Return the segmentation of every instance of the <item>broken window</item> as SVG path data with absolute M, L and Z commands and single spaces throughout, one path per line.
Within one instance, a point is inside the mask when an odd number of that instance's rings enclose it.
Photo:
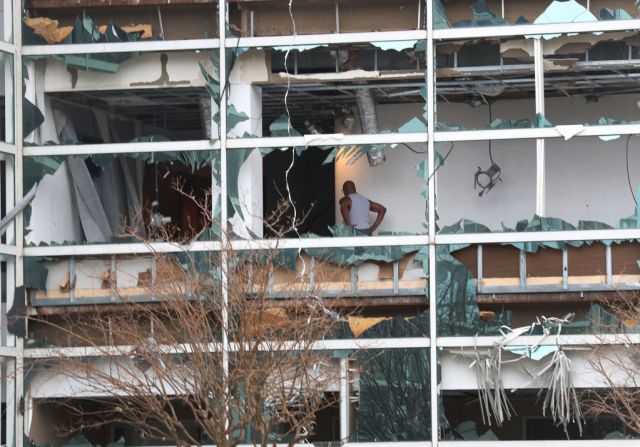
M 399 246 L 395 247 L 355 247 L 335 248 L 283 249 L 272 252 L 267 251 L 239 252 L 233 257 L 231 278 L 237 286 L 246 291 L 248 297 L 274 300 L 273 309 L 268 310 L 275 316 L 282 315 L 287 311 L 286 299 L 306 296 L 314 303 L 322 304 L 336 321 L 335 327 L 322 336 L 328 338 L 362 338 L 423 337 L 428 336 L 427 289 L 428 285 L 424 252 L 419 246 Z
M 434 25 L 435 29 L 532 24 L 550 24 L 605 21 L 610 20 L 628 20 L 638 17 L 638 12 L 633 2 L 625 2 L 616 4 L 617 8 L 610 7 L 607 3 L 586 3 L 573 0 L 564 1 L 558 0 L 543 2 L 502 2 L 479 0 L 472 2 L 464 0 L 434 0 Z
M 638 121 L 639 111 L 636 103 L 640 97 L 637 93 L 637 84 L 636 79 L 639 75 L 636 62 L 640 45 L 635 32 L 578 33 L 570 36 L 564 35 L 542 40 L 542 51 L 544 58 L 544 77 L 547 118 L 555 125 L 574 125 L 568 128 L 576 135 L 581 131 L 579 125 L 631 124 Z M 573 135 L 564 135 L 567 139 Z
M 313 146 L 313 137 L 309 141 L 309 146 L 244 149 L 232 149 L 227 152 L 229 208 L 229 221 L 234 237 L 245 239 L 265 237 L 339 237 L 368 234 L 372 227 L 375 235 L 410 234 L 422 234 L 426 232 L 426 143 L 414 143 L 362 145 L 341 143 L 341 137 L 329 136 L 318 142 L 335 141 L 334 145 Z M 341 200 L 345 197 L 344 183 L 354 182 L 357 193 L 369 202 L 355 218 L 362 219 L 361 223 L 344 220 L 343 211 L 352 219 L 350 210 L 341 208 Z M 385 161 L 372 168 L 371 159 L 376 160 L 377 149 L 383 150 Z M 389 107 L 385 114 L 391 116 L 403 113 L 401 107 Z M 359 228 L 364 231 L 355 231 L 347 225 Z
M 219 169 L 219 154 L 215 151 L 175 152 L 80 156 L 30 157 L 25 164 L 25 187 L 27 191 L 37 183 L 35 197 L 30 204 L 28 217 L 25 221 L 25 241 L 27 245 L 100 243 L 138 241 L 211 239 L 219 235 L 219 190 L 216 176 Z
M 182 52 L 81 54 L 67 54 L 42 58 L 25 58 L 25 85 L 24 134 L 26 143 L 39 146 L 56 144 L 61 145 L 199 140 L 206 147 L 211 136 L 211 100 L 207 90 L 203 69 L 210 70 L 210 58 L 203 52 L 186 51 Z
M 576 228 L 637 228 L 639 224 L 636 211 L 640 181 L 636 167 L 640 161 L 640 152 L 638 148 L 638 140 L 632 135 L 612 135 L 599 137 L 573 137 L 566 140 L 562 138 L 545 140 L 546 153 L 545 162 L 546 172 L 545 176 L 546 208 L 547 215 L 562 219 Z M 612 105 L 611 110 L 623 112 L 623 105 Z
M 520 40 L 498 39 L 489 39 L 480 41 L 440 41 L 436 46 L 436 59 L 437 131 L 450 131 L 547 127 L 548 123 L 542 114 L 537 115 L 535 105 L 534 67 L 533 56 L 527 54 L 518 47 Z
M 491 424 L 483 423 L 478 402 L 478 393 L 474 390 L 451 390 L 443 391 L 443 400 L 444 410 L 451 427 L 446 430 L 443 439 L 453 441 L 488 440 L 503 441 L 543 441 L 572 439 L 578 440 L 629 439 L 639 436 L 623 426 L 621 421 L 612 416 L 593 418 L 587 418 L 583 423 L 583 431 L 581 435 L 577 424 L 570 424 L 567 428 L 568 433 L 564 432 L 563 427 L 558 425 L 549 414 L 543 415 L 540 403 L 540 399 L 537 395 L 540 390 L 536 389 L 523 390 L 513 394 L 510 398 L 513 408 L 513 418 L 499 426 L 495 422 Z
M 449 294 L 445 304 L 458 303 L 461 307 L 468 299 L 470 304 L 476 303 L 479 313 L 474 315 L 481 320 L 490 321 L 495 319 L 512 322 L 515 327 L 526 326 L 540 316 L 554 316 L 573 315 L 570 322 L 563 326 L 563 333 L 586 333 L 616 331 L 636 331 L 633 327 L 624 329 L 599 303 L 604 299 L 618 299 L 621 290 L 629 289 L 639 271 L 637 263 L 637 244 L 632 242 L 606 243 L 586 241 L 501 244 L 474 244 L 451 250 L 450 266 L 456 265 L 458 269 L 443 270 L 444 274 L 463 272 L 467 275 L 468 289 L 458 288 L 458 292 Z M 466 335 L 461 331 L 455 335 Z
M 257 1 L 229 2 L 230 28 L 242 37 L 265 36 L 277 36 L 297 34 L 323 34 L 365 32 L 370 30 L 391 31 L 425 28 L 425 0 L 403 0 L 390 2 L 382 0 L 342 0 L 338 2 L 316 2 L 312 0 L 300 0 L 293 3 L 290 14 L 288 4 L 275 1 L 263 2 Z
M 169 1 L 142 5 L 133 5 L 124 1 L 111 2 L 107 4 L 83 0 L 78 2 L 39 0 L 24 0 L 23 35 L 23 45 L 79 44 L 114 42 L 133 42 L 157 40 L 176 40 L 216 38 L 218 29 L 217 8 L 217 0 L 201 1 L 196 4 L 173 4 Z
M 190 255 L 184 254 L 161 254 L 132 256 L 122 255 L 105 255 L 90 257 L 69 257 L 31 258 L 25 269 L 25 283 L 29 290 L 30 302 L 36 307 L 91 304 L 106 304 L 123 302 L 132 303 L 146 303 L 158 300 L 192 300 L 201 295 L 209 295 L 219 284 L 219 260 L 217 255 L 196 252 Z M 135 306 L 127 304 L 123 309 L 131 313 L 135 312 Z M 86 318 L 83 323 L 88 324 L 91 318 Z
M 357 353 L 353 367 L 354 373 L 348 385 L 354 395 L 350 400 L 350 414 L 352 419 L 350 429 L 350 442 L 383 442 L 424 441 L 430 439 L 430 415 L 431 407 L 429 385 L 430 370 L 428 349 L 386 349 L 384 350 L 364 350 Z
M 436 192 L 438 216 L 438 226 L 440 233 L 479 233 L 489 231 L 504 231 L 506 227 L 512 228 L 520 219 L 533 216 L 535 212 L 536 181 L 535 176 L 535 142 L 526 140 L 491 140 L 487 141 L 458 141 L 437 145 L 438 160 L 437 165 L 437 187 Z M 446 104 L 453 115 L 459 116 L 466 107 L 470 117 L 487 107 L 480 107 L 473 109 L 463 106 L 456 107 Z M 514 110 L 519 109 L 513 104 Z
M 230 138 L 270 136 L 277 137 L 328 134 L 373 134 L 395 132 L 422 132 L 426 131 L 424 76 L 425 52 L 420 42 L 414 41 L 379 42 L 345 45 L 287 45 L 263 49 L 234 49 L 229 56 L 233 67 L 230 72 L 228 89 L 229 97 L 227 121 Z M 385 115 L 385 107 L 413 104 L 422 104 L 411 114 L 407 113 L 391 118 Z

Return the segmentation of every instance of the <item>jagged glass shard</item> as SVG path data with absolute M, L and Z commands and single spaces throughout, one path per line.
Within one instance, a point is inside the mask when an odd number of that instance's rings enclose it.
M 450 24 L 447 17 L 445 8 L 441 0 L 433 0 L 434 26 L 435 29 L 440 29 L 449 28 Z
M 328 47 L 328 44 L 318 44 L 300 45 L 296 45 L 292 43 L 292 45 L 278 46 L 273 47 L 273 50 L 284 52 L 291 51 L 295 51 L 302 52 L 310 50 L 321 47 Z M 295 35 L 294 38 L 295 41 Z
M 534 20 L 534 24 L 559 23 L 594 22 L 598 20 L 596 16 L 592 14 L 589 10 L 574 0 L 559 1 L 555 0 L 547 7 L 543 13 Z M 527 35 L 526 38 L 543 38 L 546 40 L 556 38 L 562 34 L 545 34 L 543 35 Z M 574 35 L 577 33 L 569 33 L 569 35 Z M 593 33 L 598 35 L 603 33 Z
M 270 136 L 276 137 L 302 136 L 291 124 L 286 114 L 281 116 L 272 122 L 269 126 Z
M 427 125 L 423 121 L 416 117 L 414 117 L 398 129 L 398 133 L 418 133 L 427 131 Z
M 474 14 L 475 26 L 487 26 L 506 25 L 508 22 L 504 19 L 498 16 L 487 7 L 485 0 L 479 0 L 473 4 L 472 7 Z
M 407 49 L 412 49 L 417 45 L 418 41 L 414 40 L 408 41 L 398 41 L 376 42 L 371 42 L 371 45 L 375 46 L 379 48 L 384 51 L 388 51 L 391 50 L 395 51 L 400 52 Z
M 616 9 L 608 8 L 602 8 L 599 12 L 599 16 L 601 20 L 630 20 L 634 18 L 625 10 L 621 8 L 614 8 Z

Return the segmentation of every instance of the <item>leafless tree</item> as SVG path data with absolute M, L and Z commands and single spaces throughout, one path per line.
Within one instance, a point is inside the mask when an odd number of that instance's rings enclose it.
M 600 298 L 599 303 L 603 310 L 599 321 L 592 322 L 596 334 L 615 334 L 618 339 L 611 345 L 603 335 L 601 344 L 593 348 L 590 365 L 604 384 L 605 388 L 584 393 L 582 402 L 586 415 L 594 417 L 605 416 L 612 416 L 621 421 L 627 429 L 636 434 L 640 433 L 640 345 L 637 338 L 640 333 L 640 293 L 636 291 L 617 291 L 616 293 Z
M 50 346 L 62 339 L 65 343 L 88 348 L 85 357 L 66 356 L 63 350 L 51 348 L 46 362 L 30 364 L 30 368 L 48 368 L 78 393 L 75 399 L 54 399 L 46 404 L 57 406 L 73 420 L 59 427 L 59 436 L 65 436 L 114 424 L 129 426 L 143 439 L 181 445 L 214 444 L 221 447 L 247 443 L 264 446 L 278 442 L 292 445 L 312 436 L 317 412 L 335 403 L 335 394 L 325 393 L 339 382 L 339 369 L 329 353 L 316 349 L 318 341 L 332 334 L 340 326 L 336 300 L 329 306 L 293 271 L 288 282 L 279 282 L 279 299 L 272 298 L 269 293 L 271 272 L 282 263 L 283 251 L 272 248 L 257 252 L 237 252 L 222 237 L 222 250 L 209 252 L 191 252 L 178 245 L 174 254 L 153 251 L 154 244 L 148 244 L 156 269 L 138 275 L 138 287 L 141 295 L 154 298 L 143 303 L 118 294 L 118 303 L 110 306 L 91 305 L 82 312 L 67 312 L 61 318 L 33 317 L 33 323 L 45 327 Z M 151 240 L 162 240 L 175 231 L 160 227 L 151 232 Z M 216 221 L 211 214 L 211 202 L 208 198 L 200 205 L 207 222 Z M 104 277 L 105 287 L 110 287 L 116 278 Z M 276 218 L 285 214 L 284 207 L 276 210 Z M 177 189 L 187 196 L 192 194 L 177 184 Z M 283 235 L 289 228 L 277 228 Z

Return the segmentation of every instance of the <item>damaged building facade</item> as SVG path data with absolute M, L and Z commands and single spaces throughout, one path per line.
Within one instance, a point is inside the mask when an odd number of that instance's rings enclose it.
M 532 440 L 549 440 L 549 445 L 632 446 L 638 436 L 613 416 L 589 418 L 571 403 L 556 413 L 544 397 L 557 387 L 559 365 L 565 365 L 564 390 L 569 397 L 608 386 L 589 360 L 600 347 L 619 351 L 640 331 L 635 321 L 617 321 L 602 304 L 602 299 L 640 290 L 640 8 L 634 0 L 226 0 L 2 0 L 0 85 L 4 105 L 0 147 L 2 306 L 2 444 L 74 445 L 51 427 L 74 416 L 51 409 L 52 400 L 74 399 L 81 391 L 99 400 L 100 392 L 78 388 L 48 368 L 29 370 L 30 362 L 50 354 L 46 326 L 28 318 L 53 319 L 99 306 L 117 307 L 120 300 L 154 301 L 144 288 L 162 276 L 151 253 L 220 252 L 227 246 L 247 254 L 271 247 L 282 252 L 283 261 L 270 270 L 269 295 L 277 301 L 293 280 L 327 300 L 339 297 L 345 305 L 345 333 L 322 341 L 341 373 L 338 382 L 325 391 L 340 398 L 319 417 L 308 442 L 373 445 L 525 445 Z M 364 236 L 343 224 L 339 203 L 344 181 L 353 180 L 361 194 L 387 207 L 386 217 L 373 236 Z M 87 445 L 150 444 L 116 423 L 107 431 L 79 433 Z M 274 214 L 295 225 L 277 241 L 268 218 Z M 84 346 L 57 341 L 67 356 L 85 357 Z M 159 228 L 175 244 L 153 241 Z

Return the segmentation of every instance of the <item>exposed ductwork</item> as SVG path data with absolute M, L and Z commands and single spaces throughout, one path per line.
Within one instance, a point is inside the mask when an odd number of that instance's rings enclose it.
M 362 88 L 355 91 L 356 100 L 363 132 L 367 134 L 375 134 L 379 133 L 375 103 L 371 90 L 367 88 Z M 383 146 L 379 145 L 369 145 L 367 149 L 367 159 L 371 167 L 381 165 L 386 159 L 384 152 Z

